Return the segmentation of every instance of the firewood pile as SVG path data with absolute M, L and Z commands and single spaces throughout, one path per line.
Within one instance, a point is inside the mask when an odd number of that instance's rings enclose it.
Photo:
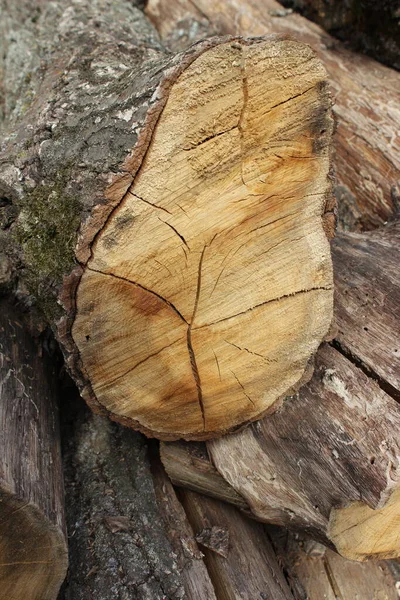
M 371 28 L 377 7 L 366 2 L 363 13 L 309 0 L 302 7 L 319 25 L 274 0 L 146 0 L 60 0 L 33 2 L 0 0 L 0 600 L 396 600 L 400 595 L 400 85 L 394 26 Z M 324 31 L 340 21 L 342 38 L 359 29 L 352 46 Z M 384 3 L 385 19 L 396 18 L 395 0 Z

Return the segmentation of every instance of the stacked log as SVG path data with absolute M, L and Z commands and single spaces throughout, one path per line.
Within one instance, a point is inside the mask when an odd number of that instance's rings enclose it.
M 317 356 L 314 378 L 294 397 L 289 399 L 274 414 L 239 433 L 208 442 L 207 449 L 214 466 L 225 481 L 223 492 L 224 499 L 236 503 L 238 494 L 255 517 L 263 521 L 303 530 L 352 560 L 399 557 L 400 548 L 399 514 L 400 506 L 398 427 L 400 423 L 398 372 L 395 368 L 399 333 L 399 307 L 400 283 L 397 266 L 399 262 L 398 243 L 400 227 L 395 224 L 383 231 L 338 236 L 333 245 L 336 274 L 336 318 L 340 332 L 332 344 L 321 348 Z M 179 444 L 164 445 L 162 456 L 167 470 L 176 484 L 187 484 L 191 476 L 187 461 L 195 471 L 188 448 Z M 208 467 L 200 469 L 202 477 L 188 486 L 199 491 L 205 477 L 211 488 L 215 480 L 208 477 Z M 375 365 L 373 351 L 385 345 L 385 351 Z M 348 327 L 350 316 L 354 332 Z M 226 483 L 234 489 L 228 493 Z
M 172 56 L 140 10 L 125 1 L 85 0 L 65 6 L 56 2 L 43 11 L 22 1 L 7 7 L 4 27 L 14 33 L 0 39 L 2 88 L 6 101 L 2 109 L 0 273 L 1 292 L 16 296 L 25 308 L 37 304 L 58 337 L 69 372 L 97 417 L 79 409 L 64 432 L 71 568 L 63 594 L 66 600 L 117 594 L 122 598 L 273 598 L 284 600 L 322 594 L 349 597 L 380 586 L 391 600 L 394 590 L 386 568 L 365 570 L 332 553 L 333 549 L 352 561 L 400 556 L 399 379 L 397 368 L 400 282 L 397 275 L 399 226 L 394 223 L 374 232 L 341 234 L 334 243 L 337 335 L 332 328 L 333 274 L 329 243 L 335 221 L 330 150 L 333 125 L 326 71 L 310 46 L 279 33 L 291 31 L 315 45 L 343 93 L 338 104 L 337 195 L 345 195 L 342 227 L 357 229 L 378 225 L 393 216 L 399 167 L 397 139 L 386 142 L 396 116 L 387 89 L 398 90 L 398 79 L 390 70 L 335 46 L 328 50 L 320 30 L 297 15 L 279 16 L 280 4 L 267 0 L 268 20 L 254 0 L 244 5 L 172 2 L 171 17 L 160 23 L 166 9 L 162 2 L 150 2 L 148 8 L 167 43 L 180 53 Z M 26 331 L 9 334 L 19 323 L 5 303 L 4 356 L 16 359 L 3 373 L 2 415 L 14 426 L 4 438 L 2 500 L 6 516 L 0 535 L 5 599 L 27 597 L 33 563 L 35 567 L 35 600 L 54 600 L 66 567 L 58 438 L 53 377 Z M 105 417 L 164 440 L 201 440 L 162 444 L 162 459 L 173 482 L 188 489 L 176 493 L 141 435 L 109 421 Z M 36 438 L 27 445 L 28 468 L 16 451 L 15 439 L 36 418 Z M 285 566 L 281 538 L 248 517 L 292 529 Z M 184 50 L 199 30 L 204 38 L 215 32 L 235 35 L 210 39 Z M 31 390 L 32 368 L 44 387 Z M 15 412 L 20 385 L 26 402 Z M 13 36 L 23 41 L 21 55 L 13 47 Z M 242 39 L 237 32 L 265 36 Z M 12 540 L 10 524 L 19 532 Z M 270 35 L 271 21 L 279 34 Z

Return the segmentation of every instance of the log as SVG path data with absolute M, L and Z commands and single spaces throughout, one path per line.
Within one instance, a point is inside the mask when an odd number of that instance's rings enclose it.
M 84 1 L 41 13 L 38 28 L 50 32 L 43 40 L 44 60 L 19 91 L 22 98 L 30 90 L 34 97 L 24 112 L 18 104 L 6 114 L 6 140 L 1 158 L 0 190 L 18 214 L 3 233 L 11 276 L 7 284 L 21 293 L 25 284 L 55 327 L 71 373 L 93 409 L 133 428 L 164 439 L 203 439 L 220 435 L 265 414 L 271 406 L 309 377 L 309 362 L 330 327 L 332 312 L 332 271 L 328 239 L 332 235 L 334 218 L 329 179 L 332 122 L 324 69 L 309 47 L 281 36 L 252 39 L 216 38 L 198 45 L 175 58 L 162 47 L 142 13 L 123 0 L 109 7 L 105 0 Z M 12 72 L 6 72 L 5 82 L 12 87 Z
M 204 555 L 200 550 L 182 504 L 178 498 L 174 488 L 165 471 L 159 457 L 158 448 L 153 447 L 151 454 L 151 468 L 155 492 L 159 510 L 164 522 L 165 529 L 174 552 L 180 570 L 185 592 L 185 600 L 218 600 L 208 571 L 203 559 Z
M 64 512 L 64 495 L 58 415 L 57 371 L 45 348 L 45 336 L 31 335 L 24 317 L 17 308 L 1 298 L 0 304 L 0 518 L 0 600 L 55 600 L 67 570 L 67 554 Z
M 398 595 L 395 579 L 390 571 L 389 567 L 384 561 L 363 563 L 347 560 L 324 546 L 308 539 L 302 539 L 281 528 L 269 528 L 268 532 L 278 559 L 285 572 L 295 600 L 353 600 L 357 598 L 363 599 L 398 600 Z
M 215 588 L 217 598 L 221 600 L 252 600 L 256 598 L 280 600 L 293 600 L 293 597 L 262 525 L 243 517 L 238 510 L 233 507 L 189 491 L 183 491 L 180 495 L 183 505 L 196 534 L 197 539 L 205 555 L 205 561 Z
M 396 345 L 399 338 L 398 297 L 400 286 L 398 271 L 399 255 L 398 247 L 399 223 L 382 231 L 338 236 L 334 244 L 334 253 L 337 272 L 336 318 L 339 325 L 338 337 L 331 346 L 326 345 L 318 352 L 314 377 L 295 397 L 287 399 L 275 413 L 241 432 L 207 444 L 207 450 L 214 465 L 225 480 L 225 487 L 220 496 L 240 506 L 244 502 L 257 519 L 302 530 L 352 560 L 399 557 L 400 551 L 399 515 L 400 511 L 399 460 L 400 451 L 398 435 L 400 408 L 394 396 L 398 393 Z M 191 457 L 189 464 L 182 457 L 185 446 L 163 445 L 163 461 L 174 482 L 186 485 L 190 477 L 190 466 L 198 472 L 192 489 L 201 490 L 204 477 L 213 485 L 217 476 L 215 471 L 212 484 L 203 465 L 199 470 Z M 387 351 L 375 365 L 366 348 L 383 348 L 386 343 Z M 347 321 L 351 317 L 355 332 L 364 330 L 358 342 Z M 205 457 L 197 448 L 196 457 L 201 461 Z M 179 447 L 176 460 L 170 456 Z M 179 472 L 184 462 L 182 480 Z M 234 490 L 226 490 L 226 483 Z
M 400 222 L 398 221 L 385 228 L 362 235 L 355 233 L 344 236 L 338 236 L 333 246 L 333 255 L 335 271 L 335 319 L 338 329 L 335 343 L 342 353 L 348 356 L 394 398 L 400 402 L 400 371 L 399 367 L 400 353 L 399 341 L 400 333 L 400 280 L 398 270 L 400 262 Z
M 283 528 L 267 526 L 262 537 L 270 539 L 279 564 L 283 571 L 294 599 L 299 600 L 337 600 L 354 600 L 354 598 L 380 598 L 384 600 L 393 600 L 397 598 L 396 583 L 399 572 L 391 574 L 391 565 L 381 561 L 371 561 L 364 563 L 347 560 L 319 543 Z M 234 524 L 231 531 L 236 531 L 236 521 L 246 522 L 244 513 L 251 515 L 249 508 L 244 499 L 231 488 L 231 496 L 227 495 L 228 484 L 213 466 L 206 454 L 204 444 L 179 442 L 180 443 L 163 443 L 161 447 L 162 461 L 167 465 L 172 481 L 185 489 L 179 494 L 187 508 L 187 497 L 196 499 L 193 510 L 202 515 L 206 510 L 207 500 L 199 495 L 204 494 L 218 500 L 210 505 L 218 507 L 223 515 L 223 501 L 236 506 Z M 197 490 L 198 494 L 191 494 L 186 489 Z M 243 555 L 252 557 L 251 551 L 246 551 Z M 247 540 L 247 536 L 242 535 L 241 540 Z M 243 574 L 243 567 L 236 571 Z M 261 546 L 266 542 L 263 538 Z M 190 517 L 190 507 L 188 513 Z
M 372 0 L 363 0 L 362 4 L 357 3 L 356 0 L 337 0 L 333 2 L 329 0 L 283 0 L 282 5 L 297 9 L 305 16 L 316 22 L 341 40 L 348 42 L 353 49 L 365 52 L 381 62 L 400 70 L 400 44 L 398 28 L 398 22 L 400 15 L 400 4 L 398 0 L 387 0 L 377 3 Z
M 351 51 L 319 27 L 298 14 L 288 11 L 275 0 L 235 0 L 221 1 L 199 0 L 148 0 L 146 11 L 158 29 L 165 43 L 175 49 L 184 47 L 200 38 L 216 34 L 265 35 L 273 32 L 288 34 L 311 45 L 326 66 L 336 97 L 334 109 L 337 125 L 335 140 L 335 163 L 337 178 L 336 194 L 339 204 L 339 222 L 344 229 L 360 230 L 374 228 L 384 223 L 394 215 L 397 199 L 400 195 L 399 185 L 400 175 L 400 139 L 396 132 L 398 128 L 400 97 L 400 75 L 370 58 Z
M 90 598 L 105 600 L 112 598 L 147 600 L 191 600 L 186 594 L 187 575 L 195 570 L 203 576 L 203 592 L 207 587 L 207 573 L 201 573 L 198 555 L 187 556 L 184 565 L 177 551 L 176 541 L 164 519 L 157 498 L 146 439 L 142 435 L 116 424 L 101 416 L 92 414 L 79 397 L 75 387 L 65 388 L 64 407 L 64 455 L 66 486 L 66 510 L 69 535 L 70 565 L 68 576 L 63 591 L 62 600 L 86 600 Z M 204 600 L 214 600 L 212 595 L 204 595 Z M 185 536 L 185 527 L 182 521 L 182 535 Z M 190 571 L 184 571 L 191 565 Z

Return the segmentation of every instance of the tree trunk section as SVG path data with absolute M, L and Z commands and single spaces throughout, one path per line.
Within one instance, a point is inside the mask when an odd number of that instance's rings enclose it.
M 284 33 L 309 44 L 314 48 L 326 67 L 336 95 L 334 110 L 337 120 L 335 164 L 337 177 L 336 195 L 339 203 L 339 221 L 344 229 L 360 230 L 374 228 L 386 222 L 395 212 L 400 191 L 400 142 L 395 133 L 398 127 L 400 96 L 400 74 L 366 57 L 350 51 L 319 27 L 298 14 L 289 12 L 274 0 L 233 0 L 218 2 L 207 0 L 172 0 L 148 0 L 146 11 L 157 27 L 165 43 L 175 49 L 180 49 L 201 38 L 218 34 L 263 35 L 271 33 Z
M 1 298 L 0 307 L 0 532 L 0 600 L 55 600 L 67 570 L 67 553 L 64 514 L 64 493 L 58 415 L 58 395 L 56 371 L 43 343 L 44 338 L 30 335 L 22 314 L 13 306 Z
M 26 284 L 57 331 L 70 370 L 91 408 L 129 426 L 163 439 L 205 439 L 224 434 L 267 413 L 275 403 L 309 377 L 309 361 L 330 329 L 333 302 L 332 269 L 328 237 L 333 235 L 334 213 L 329 175 L 332 126 L 325 71 L 309 47 L 280 35 L 254 39 L 216 38 L 192 47 L 188 52 L 173 57 L 163 48 L 143 14 L 124 0 L 109 5 L 105 0 L 86 1 L 65 6 L 55 3 L 42 11 L 31 28 L 31 51 L 41 55 L 36 68 L 16 83 L 11 68 L 12 46 L 6 46 L 5 94 L 17 87 L 20 98 L 27 98 L 24 107 L 15 99 L 6 106 L 0 180 L 7 227 L 3 231 L 6 259 L 12 273 L 7 285 L 21 295 Z M 17 31 L 18 25 L 12 7 L 6 14 Z

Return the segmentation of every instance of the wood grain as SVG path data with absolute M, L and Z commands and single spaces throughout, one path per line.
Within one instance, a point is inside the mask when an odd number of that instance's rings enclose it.
M 335 96 L 334 112 L 337 124 L 334 161 L 337 178 L 336 194 L 339 206 L 339 221 L 345 229 L 360 230 L 374 228 L 386 222 L 395 212 L 395 199 L 399 194 L 400 166 L 400 138 L 399 134 L 400 76 L 398 72 L 386 67 L 366 56 L 352 51 L 317 25 L 296 13 L 288 13 L 281 4 L 274 0 L 148 0 L 146 11 L 159 31 L 164 42 L 177 51 L 204 37 L 229 33 L 235 35 L 256 36 L 274 33 L 287 34 L 312 46 L 326 67 Z
M 202 54 L 184 71 L 173 86 L 141 169 L 121 204 L 115 209 L 95 242 L 77 292 L 77 310 L 72 333 L 97 402 L 114 417 L 161 438 L 203 439 L 221 434 L 263 415 L 271 405 L 302 381 L 310 358 L 329 330 L 332 306 L 332 273 L 329 246 L 322 219 L 329 199 L 330 140 L 332 124 L 324 71 L 309 47 L 278 37 L 222 43 Z

